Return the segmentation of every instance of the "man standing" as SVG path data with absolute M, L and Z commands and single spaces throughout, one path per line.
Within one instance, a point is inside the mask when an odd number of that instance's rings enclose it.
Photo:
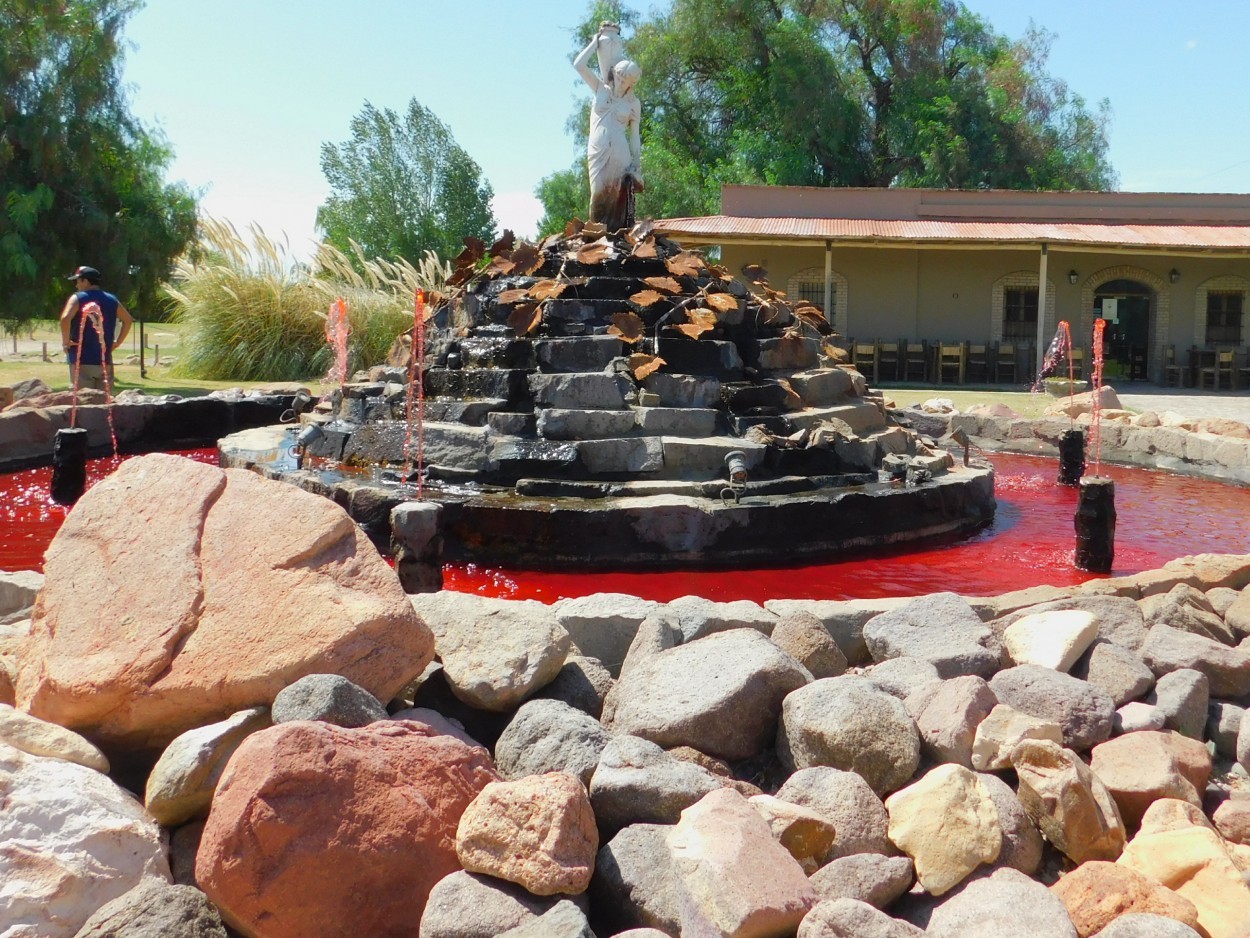
M 101 276 L 97 269 L 81 265 L 68 279 L 75 282 L 75 293 L 68 298 L 60 318 L 63 347 L 67 355 L 72 383 L 75 370 L 79 371 L 80 387 L 105 390 L 105 368 L 110 388 L 113 380 L 113 350 L 124 341 L 134 323 L 131 315 L 113 294 L 104 291 L 100 286 Z M 104 344 L 101 348 L 101 337 L 92 322 L 84 322 L 84 308 L 91 303 L 97 304 L 100 311 Z M 114 337 L 119 319 L 122 328 Z

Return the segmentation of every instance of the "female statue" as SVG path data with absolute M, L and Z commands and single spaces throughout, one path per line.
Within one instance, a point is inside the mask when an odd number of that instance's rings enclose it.
M 574 67 L 594 93 L 587 152 L 591 196 L 590 221 L 603 223 L 609 231 L 632 227 L 634 223 L 634 193 L 643 190 L 641 167 L 640 118 L 641 106 L 633 90 L 642 72 L 637 64 L 621 57 L 619 27 L 604 22 L 597 34 L 574 61 Z M 589 66 L 590 59 L 598 53 L 601 74 L 597 76 Z

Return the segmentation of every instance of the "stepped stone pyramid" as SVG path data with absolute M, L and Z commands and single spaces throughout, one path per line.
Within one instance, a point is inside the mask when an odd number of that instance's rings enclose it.
M 448 554 L 520 565 L 725 564 L 815 555 L 973 527 L 993 516 L 992 472 L 955 466 L 950 455 L 905 426 L 895 425 L 859 371 L 840 365 L 836 337 L 816 306 L 790 299 L 758 280 L 751 289 L 724 270 L 640 225 L 627 235 L 609 235 L 599 226 L 575 224 L 535 246 L 506 237 L 491 247 L 472 242 L 458 258 L 452 296 L 442 299 L 427 327 L 422 434 L 427 496 L 441 503 Z M 408 336 L 397 341 L 387 364 L 372 368 L 322 405 L 325 436 L 309 453 L 361 466 L 403 467 L 408 429 Z

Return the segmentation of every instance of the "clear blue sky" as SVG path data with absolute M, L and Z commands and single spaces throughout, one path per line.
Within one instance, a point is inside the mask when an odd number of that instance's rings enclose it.
M 314 236 L 314 213 L 329 191 L 319 168 L 320 145 L 346 139 L 350 120 L 367 102 L 401 111 L 414 96 L 449 125 L 459 144 L 479 163 L 496 194 L 495 211 L 501 225 L 531 235 L 541 211 L 532 192 L 541 177 L 569 165 L 577 154 L 563 124 L 584 90 L 568 63 L 574 25 L 584 16 L 586 0 L 305 0 L 292 4 L 258 0 L 149 0 L 129 25 L 125 76 L 138 117 L 163 129 L 176 154 L 170 175 L 203 191 L 202 209 L 241 227 L 258 222 L 271 237 L 286 233 L 295 256 L 307 256 Z M 1250 4 L 1242 0 L 1052 0 L 1044 5 L 1012 0 L 964 0 L 1000 33 L 1018 39 L 1032 21 L 1054 34 L 1049 70 L 1092 104 L 1105 97 L 1113 108 L 1110 157 L 1125 191 L 1250 192 L 1250 139 L 1244 62 L 1250 46 Z M 654 4 L 640 0 L 632 5 L 643 11 Z

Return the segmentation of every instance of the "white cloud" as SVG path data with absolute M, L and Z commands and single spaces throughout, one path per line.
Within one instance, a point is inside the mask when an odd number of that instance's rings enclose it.
M 1189 39 L 1185 44 L 1185 49 L 1191 51 L 1195 49 L 1198 45 L 1198 40 L 1194 39 Z
M 539 222 L 544 212 L 542 202 L 530 192 L 500 192 L 492 198 L 492 209 L 497 219 L 500 232 L 504 229 L 510 229 L 520 237 L 532 239 L 536 234 Z

